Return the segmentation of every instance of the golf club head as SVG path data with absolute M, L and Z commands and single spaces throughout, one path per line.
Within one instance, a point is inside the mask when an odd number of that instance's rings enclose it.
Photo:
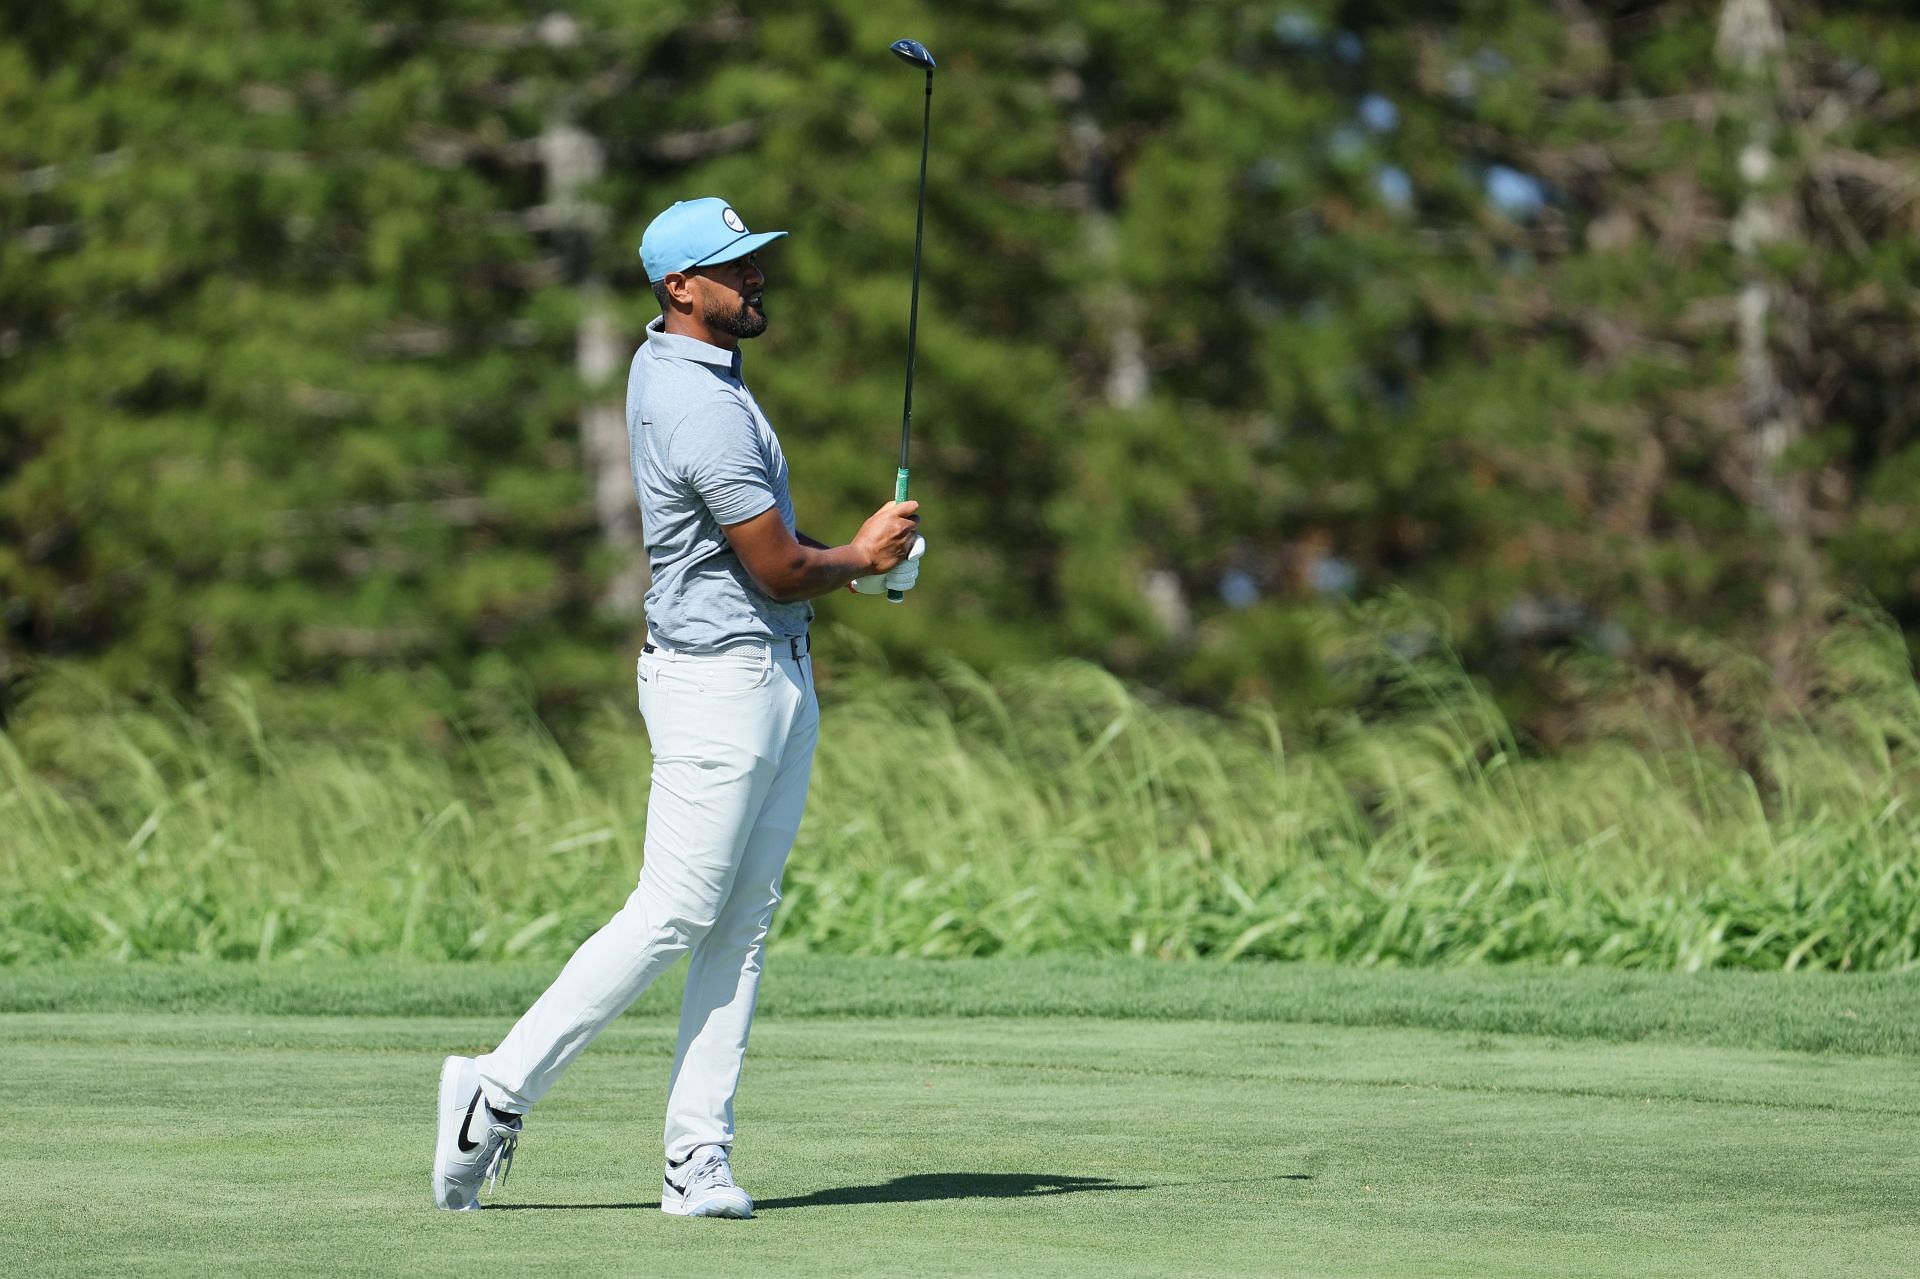
M 890 46 L 891 52 L 905 61 L 930 72 L 935 68 L 936 62 L 925 46 L 916 40 L 908 39 L 899 39 Z

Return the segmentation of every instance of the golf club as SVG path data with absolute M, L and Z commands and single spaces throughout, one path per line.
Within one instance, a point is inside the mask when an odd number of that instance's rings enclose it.
M 904 400 L 899 462 L 896 483 L 896 502 L 908 501 L 910 431 L 915 353 L 917 334 L 917 312 L 925 205 L 928 144 L 930 129 L 930 110 L 935 60 L 924 45 L 912 39 L 899 39 L 890 46 L 892 52 L 903 60 L 925 71 L 925 104 L 923 110 L 923 132 L 920 165 Z M 901 603 L 905 593 L 889 589 L 886 594 L 890 603 Z

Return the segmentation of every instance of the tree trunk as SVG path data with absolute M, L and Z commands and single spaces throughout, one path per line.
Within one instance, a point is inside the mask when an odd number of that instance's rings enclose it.
M 1107 137 L 1095 114 L 1087 86 L 1087 68 L 1072 73 L 1068 98 L 1071 104 L 1068 167 L 1080 217 L 1082 238 L 1088 260 L 1098 282 L 1091 293 L 1094 320 L 1104 335 L 1107 359 L 1101 395 L 1108 406 L 1133 412 L 1147 404 L 1149 380 L 1138 302 L 1121 278 L 1118 237 L 1114 224 L 1117 196 L 1109 159 Z M 1173 643 L 1182 647 L 1191 641 L 1193 629 L 1192 609 L 1179 574 L 1170 568 L 1150 564 L 1141 571 L 1138 588 L 1150 613 Z
M 1817 583 L 1810 534 L 1810 488 L 1806 470 L 1789 466 L 1788 455 L 1807 436 L 1807 407 L 1782 365 L 1781 352 L 1803 352 L 1809 345 L 1805 308 L 1769 273 L 1762 256 L 1772 247 L 1805 236 L 1791 191 L 1781 189 L 1775 146 L 1781 130 L 1786 38 L 1772 0 L 1725 0 L 1715 42 L 1718 60 L 1737 86 L 1728 94 L 1729 116 L 1744 123 L 1746 131 L 1737 159 L 1743 195 L 1729 233 L 1740 267 L 1737 319 L 1739 444 L 1743 452 L 1738 471 L 1745 476 L 1749 499 L 1779 532 L 1780 544 L 1766 586 L 1766 603 L 1777 622 L 1789 623 L 1805 615 Z
M 1131 410 L 1145 404 L 1148 392 L 1148 374 L 1136 300 L 1120 278 L 1117 235 L 1113 225 L 1114 196 L 1104 133 L 1085 102 L 1082 89 L 1080 107 L 1070 125 L 1072 185 L 1077 194 L 1084 242 L 1089 259 L 1100 278 L 1093 299 L 1099 314 L 1094 318 L 1104 327 L 1108 357 L 1103 392 L 1108 405 Z
M 604 171 L 604 149 L 596 138 L 568 122 L 564 108 L 557 108 L 538 144 L 546 176 L 547 221 L 557 240 L 567 281 L 576 289 L 582 307 L 576 337 L 576 366 L 585 393 L 579 421 L 579 445 L 601 533 L 616 563 L 600 604 L 623 620 L 639 618 L 649 580 L 640 516 L 632 483 L 624 411 L 609 381 L 619 372 L 627 353 L 619 335 L 605 285 L 593 270 L 598 235 L 607 223 L 606 211 L 590 203 L 585 191 Z
M 603 597 L 602 606 L 620 619 L 640 618 L 650 576 L 639 509 L 631 475 L 628 436 L 623 405 L 605 393 L 595 395 L 624 364 L 628 353 L 617 332 L 604 287 L 596 281 L 582 289 L 583 312 L 576 340 L 577 368 L 583 385 L 590 390 L 580 414 L 581 453 L 593 494 L 594 507 L 603 538 L 619 559 Z

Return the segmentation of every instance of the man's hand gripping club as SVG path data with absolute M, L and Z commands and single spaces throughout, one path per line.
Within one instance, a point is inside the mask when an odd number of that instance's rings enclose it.
M 925 538 L 917 533 L 917 515 L 913 515 L 912 537 L 903 554 L 899 554 L 899 542 L 890 536 L 886 540 L 884 557 L 876 553 L 873 572 L 854 578 L 848 588 L 859 594 L 883 594 L 889 590 L 904 592 L 916 585 L 921 560 L 925 553 L 927 544 Z M 903 503 L 890 503 L 880 508 L 855 537 L 854 544 L 860 546 L 861 540 L 876 523 L 893 512 L 910 512 L 917 509 L 917 502 L 910 501 Z
M 849 585 L 849 589 L 859 594 L 880 595 L 891 591 L 905 593 L 917 583 L 921 560 L 927 548 L 927 540 L 916 532 L 904 559 L 888 570 L 855 578 Z

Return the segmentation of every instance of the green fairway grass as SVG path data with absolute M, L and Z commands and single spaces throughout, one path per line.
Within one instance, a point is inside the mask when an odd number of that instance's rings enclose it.
M 489 1047 L 552 966 L 245 966 L 0 969 L 0 1064 L 24 1098 L 0 1172 L 0 1233 L 10 1274 L 659 1274 L 664 1275 L 1909 1274 L 1920 1245 L 1912 1204 L 1920 1166 L 1920 984 L 1911 980 L 1525 971 L 1412 973 L 1103 962 L 842 962 L 797 957 L 773 966 L 741 1096 L 736 1171 L 761 1204 L 753 1223 L 672 1220 L 657 1212 L 661 1111 L 676 989 L 658 987 L 591 1049 L 531 1119 L 510 1182 L 483 1214 L 436 1214 L 427 1199 L 434 1087 L 440 1055 Z

